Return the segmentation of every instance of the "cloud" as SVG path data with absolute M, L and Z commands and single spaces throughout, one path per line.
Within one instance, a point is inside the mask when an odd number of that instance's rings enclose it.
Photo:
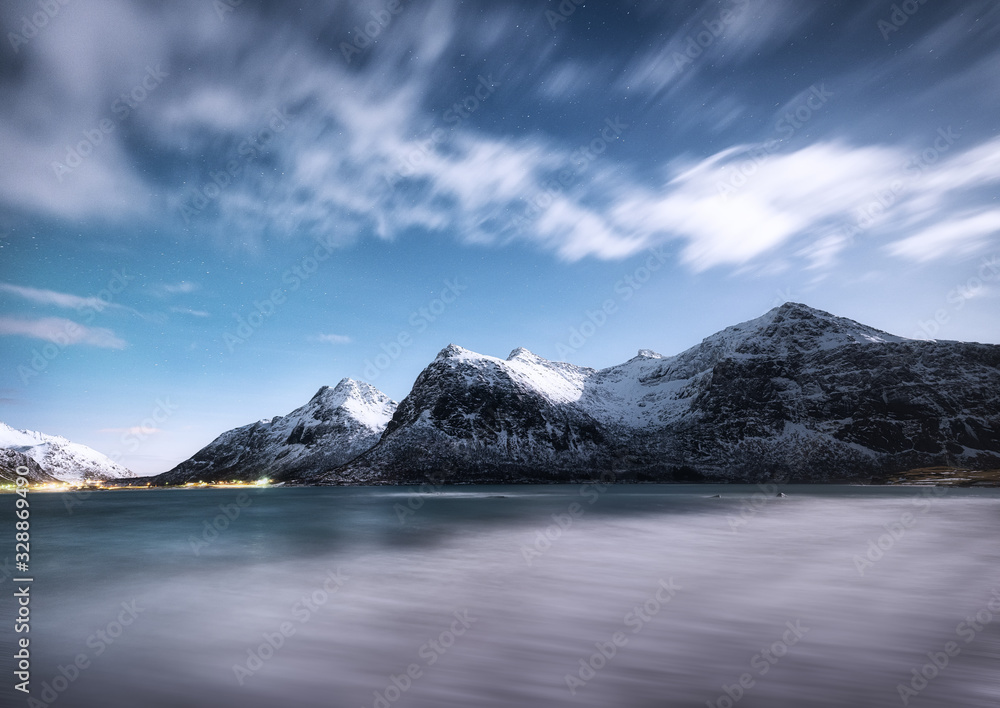
M 210 313 L 206 311 L 180 307 L 170 307 L 169 310 L 174 313 L 183 314 L 201 318 L 211 317 Z
M 130 224 L 148 218 L 164 228 L 217 238 L 221 246 L 253 250 L 266 241 L 324 236 L 340 243 L 431 232 L 476 245 L 527 241 L 566 260 L 624 258 L 657 243 L 680 241 L 682 263 L 696 272 L 719 266 L 741 267 L 764 257 L 787 258 L 817 269 L 829 268 L 857 243 L 843 229 L 858 220 L 858 211 L 895 180 L 907 181 L 907 189 L 864 236 L 899 243 L 963 213 L 971 218 L 988 207 L 989 196 L 975 193 L 997 181 L 997 141 L 950 152 L 912 181 L 901 175 L 913 145 L 884 142 L 903 129 L 878 119 L 878 139 L 860 137 L 846 120 L 823 132 L 820 118 L 759 163 L 743 184 L 725 198 L 718 192 L 747 162 L 775 106 L 787 106 L 813 78 L 756 83 L 753 64 L 816 28 L 835 26 L 819 7 L 806 9 L 790 1 L 635 5 L 645 20 L 630 25 L 633 47 L 589 45 L 585 54 L 568 48 L 568 37 L 583 29 L 582 15 L 561 27 L 554 41 L 536 42 L 535 29 L 551 40 L 551 29 L 537 8 L 496 7 L 488 17 L 448 1 L 407 5 L 378 38 L 349 64 L 337 49 L 369 10 L 352 2 L 315 5 L 293 14 L 243 4 L 220 23 L 210 4 L 180 1 L 168 12 L 153 5 L 111 0 L 93 9 L 71 6 L 24 50 L 23 69 L 6 86 L 0 113 L 0 160 L 13 167 L 0 175 L 0 201 L 12 209 L 65 218 L 94 217 Z M 114 127 L 79 168 L 59 181 L 50 166 L 109 115 Z M 112 111 L 114 98 L 140 84 L 147 66 L 162 65 L 169 76 L 123 119 Z M 591 160 L 580 157 L 619 107 L 635 125 Z M 982 47 L 964 66 L 987 86 L 997 51 Z M 872 68 L 860 62 L 820 66 L 838 87 Z M 152 289 L 161 298 L 193 292 L 198 284 L 182 280 Z M 879 87 L 912 70 L 887 56 Z M 902 95 L 901 83 L 864 114 L 877 117 Z M 963 18 L 942 24 L 943 42 L 957 45 Z M 262 144 L 273 110 L 288 116 L 286 124 Z M 964 90 L 986 116 L 993 92 Z M 521 228 L 510 225 L 541 199 L 547 204 Z M 862 97 L 844 90 L 830 116 Z M 897 258 L 916 253 L 912 242 L 885 252 Z M 488 76 L 493 89 L 476 97 L 478 74 Z M 946 89 L 943 81 L 926 87 L 935 104 Z M 983 233 L 962 241 L 970 250 L 982 246 Z M 621 90 L 643 94 L 623 108 Z M 864 22 L 877 41 L 870 2 Z M 573 178 L 558 189 L 551 187 L 567 169 Z M 801 46 L 795 52 L 819 51 L 819 41 Z M 201 208 L 189 209 L 200 194 L 210 194 Z M 676 58 L 688 50 L 697 56 L 689 63 Z M 656 121 L 663 112 L 671 115 L 669 127 Z M 925 61 L 907 51 L 907 63 Z
M 83 297 L 51 290 L 16 285 L 8 283 L 0 283 L 0 292 L 8 293 L 31 301 L 40 304 L 78 310 L 91 309 L 99 312 L 105 309 L 118 309 L 135 312 L 129 308 L 108 301 L 95 296 Z
M 101 348 L 124 349 L 128 344 L 109 329 L 88 327 L 63 318 L 20 319 L 0 316 L 0 336 L 22 336 L 45 340 L 63 346 L 82 344 Z
M 742 64 L 750 58 L 783 43 L 813 19 L 818 8 L 806 8 L 789 0 L 771 0 L 765 4 L 745 0 L 731 0 L 721 3 L 715 1 L 705 2 L 693 11 L 684 8 L 685 19 L 671 17 L 671 21 L 662 25 L 667 40 L 653 43 L 655 48 L 642 53 L 623 72 L 614 87 L 619 90 L 638 90 L 654 94 L 666 91 L 674 92 L 695 82 L 703 71 L 717 67 Z M 658 15 L 663 16 L 662 8 Z
M 948 256 L 959 256 L 977 252 L 995 241 L 1000 232 L 1000 208 L 975 214 L 949 219 L 930 226 L 909 237 L 893 242 L 885 248 L 892 255 L 915 261 L 924 262 Z
M 314 337 L 310 337 L 310 341 L 333 344 L 348 344 L 354 341 L 350 336 L 335 334 L 320 334 Z
M 839 216 L 845 216 L 870 193 L 893 178 L 893 151 L 874 147 L 856 148 L 837 142 L 815 144 L 790 153 L 769 155 L 761 150 L 730 149 L 680 171 L 658 192 L 640 192 L 619 202 L 612 216 L 618 227 L 654 239 L 680 238 L 687 242 L 681 253 L 682 260 L 697 272 L 723 264 L 743 264 L 799 236 L 815 230 Z
M 179 281 L 181 282 L 162 284 L 154 288 L 159 292 L 167 295 L 186 294 L 194 292 L 200 289 L 200 284 L 188 281 Z
M 676 237 L 687 242 L 681 253 L 682 261 L 698 272 L 718 265 L 739 265 L 769 253 L 789 242 L 807 240 L 795 250 L 815 267 L 827 266 L 856 240 L 858 230 L 871 240 L 920 227 L 920 233 L 899 241 L 888 249 L 892 255 L 927 260 L 944 256 L 950 243 L 970 253 L 985 245 L 997 226 L 995 209 L 963 217 L 973 203 L 990 201 L 976 191 L 1000 181 L 1000 140 L 992 140 L 949 155 L 935 152 L 933 164 L 919 162 L 926 150 L 914 154 L 899 146 L 855 146 L 841 140 L 815 143 L 790 152 L 769 154 L 761 145 L 729 148 L 692 165 L 676 164 L 673 175 L 660 190 L 630 190 L 605 217 L 609 234 L 633 234 L 639 244 Z

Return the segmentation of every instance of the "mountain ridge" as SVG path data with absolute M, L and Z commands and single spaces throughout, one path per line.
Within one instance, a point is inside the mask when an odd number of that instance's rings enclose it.
M 799 303 L 785 303 L 752 320 L 728 327 L 675 355 L 665 356 L 645 348 L 621 364 L 599 369 L 546 360 L 523 347 L 514 348 L 505 359 L 478 353 L 455 344 L 445 345 L 417 377 L 409 394 L 390 409 L 383 407 L 359 445 L 327 441 L 338 447 L 279 470 L 282 481 L 309 484 L 401 484 L 432 480 L 458 482 L 566 482 L 593 479 L 611 472 L 622 481 L 882 480 L 901 470 L 938 465 L 1000 465 L 1000 345 L 906 339 Z M 239 442 L 225 438 L 252 425 L 219 435 L 215 451 L 180 464 L 204 475 L 214 456 L 235 470 L 240 466 Z M 389 399 L 372 386 L 344 379 L 353 394 L 343 400 L 357 402 L 363 387 L 368 404 L 357 403 L 359 412 L 370 411 L 370 401 Z M 288 438 L 287 445 L 320 445 L 304 429 Z M 156 481 L 176 483 L 167 473 Z M 279 460 L 264 461 L 275 469 Z
M 0 421 L 0 450 L 9 450 L 31 458 L 45 475 L 64 482 L 79 483 L 88 480 L 109 480 L 135 477 L 134 473 L 106 456 L 87 446 L 72 442 L 63 437 L 27 430 L 18 430 Z M 52 481 L 40 475 L 39 481 Z

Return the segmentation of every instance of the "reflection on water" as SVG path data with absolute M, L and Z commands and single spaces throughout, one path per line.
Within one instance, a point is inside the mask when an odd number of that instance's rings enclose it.
M 93 496 L 68 515 L 57 495 L 33 496 L 33 697 L 61 707 L 298 706 L 351 707 L 588 706 L 617 707 L 893 706 L 939 706 L 1000 706 L 1000 613 L 1000 495 L 995 491 L 884 490 L 841 487 L 786 487 L 787 499 L 752 487 L 654 486 L 595 488 L 563 486 L 458 488 L 417 496 L 399 489 L 270 489 L 243 493 L 233 490 L 114 492 Z

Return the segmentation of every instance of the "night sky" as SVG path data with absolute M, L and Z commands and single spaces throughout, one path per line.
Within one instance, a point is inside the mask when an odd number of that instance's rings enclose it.
M 643 347 L 672 355 L 729 326 L 791 299 L 908 337 L 1000 342 L 1000 5 L 994 2 L 811 2 L 736 0 L 728 2 L 334 2 L 9 0 L 0 12 L 0 421 L 89 444 L 142 474 L 165 471 L 230 427 L 285 413 L 346 376 L 370 381 L 398 401 L 424 366 L 449 342 L 501 358 L 520 345 L 544 357 L 597 367 L 623 362 Z

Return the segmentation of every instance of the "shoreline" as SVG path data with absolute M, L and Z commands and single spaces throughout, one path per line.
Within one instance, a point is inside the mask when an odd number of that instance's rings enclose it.
M 891 475 L 880 481 L 836 480 L 810 481 L 787 481 L 765 480 L 760 482 L 736 480 L 686 481 L 612 481 L 597 479 L 553 482 L 549 481 L 472 481 L 434 482 L 435 488 L 450 487 L 520 486 L 527 487 L 573 486 L 589 484 L 613 485 L 618 487 L 659 485 L 664 486 L 727 486 L 761 484 L 787 486 L 804 486 L 909 487 L 933 487 L 975 489 L 1000 488 L 1000 470 L 975 470 L 963 468 L 932 467 L 911 470 Z M 368 487 L 391 487 L 406 488 L 421 485 L 420 481 L 406 482 L 324 484 L 289 482 L 190 482 L 183 484 L 150 484 L 151 477 L 123 480 L 111 480 L 96 484 L 48 484 L 28 486 L 31 492 L 64 492 L 80 493 L 135 490 L 249 489 L 290 488 Z M 4 485 L 0 489 L 0 493 L 14 493 L 16 487 Z

